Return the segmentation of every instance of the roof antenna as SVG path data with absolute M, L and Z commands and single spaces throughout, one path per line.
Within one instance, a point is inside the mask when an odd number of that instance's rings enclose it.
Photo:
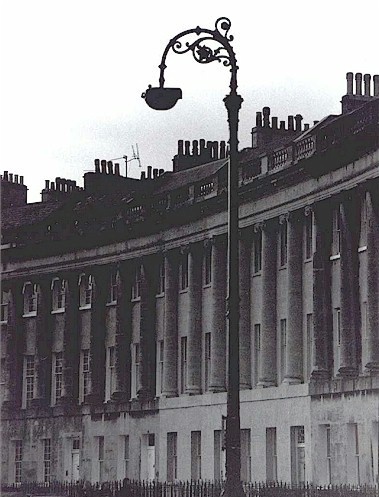
M 139 161 L 138 162 L 140 168 L 142 167 L 141 164 L 139 153 L 138 145 L 136 142 L 136 150 L 132 144 L 132 149 L 133 155 L 131 160 L 135 159 Z
M 138 144 L 136 144 L 136 149 L 132 144 L 132 156 L 130 159 L 125 155 L 121 157 L 113 159 L 111 159 L 112 161 L 115 160 L 119 160 L 124 159 L 125 161 L 125 176 L 128 177 L 128 162 L 132 161 L 133 160 L 137 160 L 140 168 L 142 167 L 141 164 L 139 153 Z

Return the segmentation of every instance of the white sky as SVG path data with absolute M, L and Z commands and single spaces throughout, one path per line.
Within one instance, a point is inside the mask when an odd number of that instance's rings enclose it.
M 233 45 L 240 69 L 238 75 L 239 91 L 244 100 L 240 115 L 240 149 L 250 145 L 250 131 L 255 122 L 255 112 L 267 105 L 271 107 L 271 114 L 286 120 L 288 115 L 302 114 L 306 123 L 340 111 L 340 99 L 346 90 L 345 72 L 379 73 L 378 50 L 379 1 L 319 0 L 315 2 L 292 0 L 216 1 L 196 0 L 185 2 L 164 0 L 131 2 L 126 0 L 3 0 L 1 4 L 1 169 L 24 176 L 29 189 L 28 201 L 39 201 L 45 179 L 54 180 L 57 176 L 76 180 L 81 185 L 84 172 L 93 169 L 93 159 L 98 158 L 108 160 L 132 154 L 132 145 L 138 144 L 143 168 L 151 166 L 170 170 L 179 139 L 197 139 L 216 140 L 227 139 L 226 113 L 222 99 L 228 91 L 230 71 L 216 62 L 205 65 L 197 64 L 190 55 L 169 54 L 166 85 L 182 87 L 183 98 L 172 111 L 158 112 L 150 109 L 140 96 L 149 83 L 157 87 L 159 72 L 158 67 L 164 48 L 170 39 L 183 30 L 198 26 L 213 29 L 216 18 L 227 15 L 232 23 Z M 130 176 L 140 177 L 137 161 L 132 161 L 129 165 Z

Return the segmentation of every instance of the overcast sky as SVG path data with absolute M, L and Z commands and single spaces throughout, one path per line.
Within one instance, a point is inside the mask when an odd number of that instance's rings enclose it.
M 346 91 L 346 71 L 379 74 L 378 38 L 379 1 L 320 0 L 313 2 L 290 0 L 239 1 L 235 0 L 211 2 L 204 0 L 184 1 L 72 0 L 3 0 L 1 4 L 1 169 L 24 176 L 30 202 L 39 201 L 45 179 L 66 178 L 75 180 L 81 185 L 84 172 L 92 170 L 95 157 L 108 160 L 132 154 L 132 146 L 138 144 L 143 170 L 149 165 L 170 171 L 179 139 L 227 140 L 226 113 L 222 99 L 228 91 L 230 71 L 216 62 L 205 65 L 197 64 L 190 54 L 182 55 L 170 54 L 167 60 L 166 85 L 182 87 L 183 98 L 172 111 L 159 112 L 149 109 L 141 96 L 148 84 L 158 85 L 158 67 L 164 48 L 170 39 L 183 30 L 198 26 L 213 29 L 217 17 L 229 16 L 239 68 L 238 78 L 239 90 L 244 100 L 240 115 L 240 149 L 249 146 L 256 112 L 266 105 L 280 120 L 299 113 L 310 123 L 328 114 L 340 112 L 340 98 Z M 136 160 L 129 163 L 129 176 L 139 177 L 141 171 Z

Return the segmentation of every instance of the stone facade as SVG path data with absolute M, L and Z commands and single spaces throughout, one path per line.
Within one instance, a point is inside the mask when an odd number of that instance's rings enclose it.
M 94 173 L 86 173 L 83 190 L 62 177 L 45 187 L 40 204 L 19 203 L 3 209 L 1 339 L 2 393 L 2 477 L 5 482 L 85 479 L 93 482 L 129 478 L 169 480 L 180 479 L 219 479 L 224 477 L 223 418 L 226 414 L 227 363 L 226 300 L 227 279 L 226 146 L 200 141 L 200 145 L 180 142 L 172 173 L 149 169 L 138 181 L 120 176 L 119 166 L 96 160 Z M 301 115 L 279 124 L 267 108 L 258 114 L 251 147 L 240 151 L 240 299 L 241 479 L 251 480 L 311 481 L 315 483 L 373 483 L 378 480 L 379 342 L 379 91 L 377 75 L 372 96 L 369 83 L 353 94 L 352 75 L 348 73 L 348 92 L 343 98 L 343 114 L 328 116 L 311 127 L 301 125 Z

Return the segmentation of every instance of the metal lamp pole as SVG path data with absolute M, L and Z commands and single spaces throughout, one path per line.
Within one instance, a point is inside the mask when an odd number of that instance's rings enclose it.
M 240 409 L 239 386 L 239 259 L 238 206 L 238 132 L 239 112 L 243 99 L 237 92 L 237 73 L 238 67 L 234 51 L 230 43 L 234 39 L 229 33 L 231 22 L 227 17 L 217 19 L 214 30 L 197 27 L 182 32 L 170 40 L 164 51 L 159 69 L 160 69 L 159 87 L 149 87 L 142 95 L 150 107 L 156 110 L 167 110 L 173 107 L 182 96 L 181 88 L 164 88 L 164 71 L 166 67 L 166 58 L 170 49 L 179 54 L 191 52 L 196 61 L 203 64 L 217 61 L 230 68 L 231 75 L 230 84 L 230 92 L 223 100 L 227 109 L 229 130 L 229 146 L 230 152 L 228 168 L 228 286 L 227 309 L 229 350 L 228 357 L 227 415 L 226 424 L 226 480 L 223 495 L 228 497 L 232 496 L 245 497 L 240 477 L 241 464 L 240 447 Z M 183 38 L 191 35 L 198 35 L 194 41 L 181 42 Z

